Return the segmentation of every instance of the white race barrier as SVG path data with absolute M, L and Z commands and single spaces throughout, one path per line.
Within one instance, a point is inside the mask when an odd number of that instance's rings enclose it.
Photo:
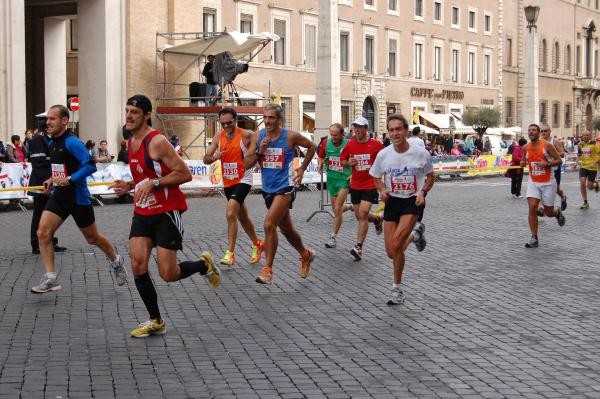
M 0 200 L 17 199 L 27 198 L 26 190 L 31 172 L 31 163 L 0 163 L 0 187 L 5 188 L 25 188 L 21 190 L 0 192 Z M 223 189 L 221 166 L 220 160 L 210 165 L 206 165 L 200 160 L 184 160 L 192 175 L 192 181 L 182 185 L 181 189 L 187 191 L 201 189 Z M 132 180 L 129 165 L 120 162 L 115 163 L 98 163 L 96 172 L 87 178 L 87 183 L 111 182 L 118 179 L 127 180 Z M 320 183 L 321 179 L 318 169 L 318 165 L 315 157 L 311 162 L 304 174 L 302 184 L 313 184 Z M 108 195 L 115 194 L 113 190 L 104 185 L 89 186 L 90 195 Z M 261 171 L 257 167 L 253 173 L 253 187 L 261 188 Z M 304 158 L 294 158 L 294 168 L 301 164 Z

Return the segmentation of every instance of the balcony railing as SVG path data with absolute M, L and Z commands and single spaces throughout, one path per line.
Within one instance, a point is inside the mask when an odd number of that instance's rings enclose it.
M 580 82 L 581 82 L 580 86 L 584 89 L 587 89 L 600 90 L 600 79 L 596 78 L 585 77 L 587 78 L 582 78 Z

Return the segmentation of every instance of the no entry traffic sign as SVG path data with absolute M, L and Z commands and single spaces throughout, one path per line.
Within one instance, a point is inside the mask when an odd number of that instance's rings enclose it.
M 68 101 L 68 108 L 72 111 L 78 111 L 79 109 L 79 98 L 77 97 L 71 97 Z

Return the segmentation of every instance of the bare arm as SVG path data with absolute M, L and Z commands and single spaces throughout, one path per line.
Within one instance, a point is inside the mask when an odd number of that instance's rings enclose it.
M 291 148 L 295 145 L 307 148 L 306 156 L 304 158 L 302 163 L 295 171 L 296 173 L 294 179 L 295 184 L 301 184 L 303 178 L 303 174 L 313 158 L 316 151 L 316 144 L 299 133 L 291 131 L 288 134 L 288 144 Z
M 552 161 L 548 162 L 547 161 L 547 166 L 553 167 L 554 166 L 559 166 L 562 164 L 562 160 L 556 148 L 550 143 L 546 142 L 545 144 L 545 148 L 547 152 L 553 159 Z M 540 165 L 543 166 L 545 165 Z
M 416 200 L 415 203 L 417 206 L 423 205 L 425 202 L 425 198 L 427 194 L 431 189 L 434 183 L 435 179 L 435 174 L 432 170 L 432 172 L 428 173 L 425 180 L 424 184 L 422 188 L 417 194 Z
M 213 139 L 206 151 L 203 160 L 204 164 L 211 164 L 220 158 L 220 154 L 216 154 L 219 156 L 215 156 L 215 154 L 217 151 L 220 139 L 220 137 L 213 137 Z
M 245 169 L 249 169 L 253 167 L 257 162 L 259 157 L 256 152 L 257 148 L 258 134 L 258 130 L 251 135 L 247 153 L 244 159 L 244 165 Z

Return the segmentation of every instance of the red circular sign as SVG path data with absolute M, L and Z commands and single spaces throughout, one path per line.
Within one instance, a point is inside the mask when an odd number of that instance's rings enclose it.
M 68 108 L 72 111 L 78 111 L 79 109 L 79 98 L 77 97 L 73 97 L 68 100 Z

